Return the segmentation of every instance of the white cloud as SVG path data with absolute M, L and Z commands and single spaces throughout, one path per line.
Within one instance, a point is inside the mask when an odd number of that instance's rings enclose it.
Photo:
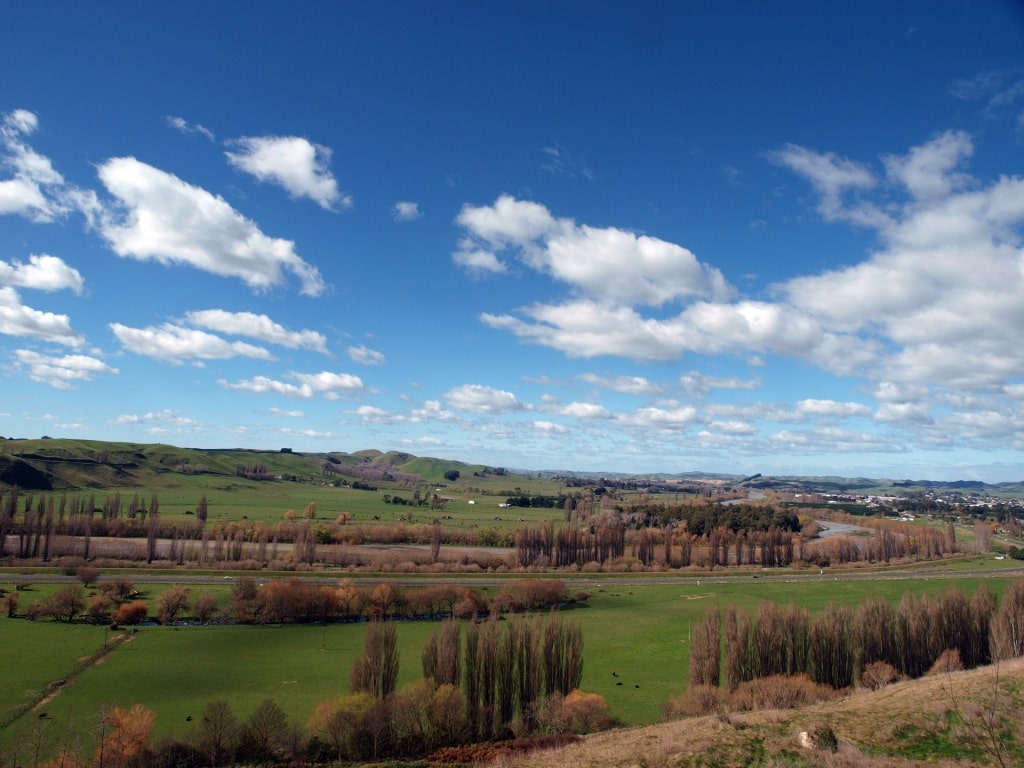
M 278 431 L 284 435 L 293 437 L 308 438 L 322 440 L 333 439 L 337 439 L 338 435 L 336 433 L 326 432 L 310 429 L 283 428 Z
M 71 208 L 60 199 L 60 192 L 65 183 L 63 178 L 53 167 L 49 159 L 37 153 L 23 141 L 23 137 L 29 136 L 38 129 L 38 118 L 34 113 L 21 109 L 0 115 L 0 167 L 9 168 L 13 174 L 12 178 L 0 180 L 0 214 L 19 214 L 37 222 L 49 222 L 67 213 Z
M 218 332 L 247 337 L 293 349 L 305 349 L 327 354 L 326 340 L 322 333 L 311 330 L 292 331 L 265 315 L 248 312 L 230 312 L 218 309 L 211 309 L 186 312 L 186 318 L 191 324 Z
M 883 436 L 870 433 L 832 428 L 801 431 L 781 431 L 769 437 L 773 450 L 788 451 L 794 453 L 812 455 L 839 452 L 903 452 L 907 449 L 902 443 Z
M 742 379 L 735 377 L 712 377 L 697 371 L 691 371 L 679 377 L 679 382 L 685 392 L 692 396 L 703 396 L 715 389 L 742 390 L 751 391 L 760 388 L 762 384 L 761 379 L 757 378 L 747 379 Z
M 0 286 L 0 333 L 12 336 L 32 338 L 78 348 L 84 341 L 81 335 L 72 329 L 68 315 L 47 312 L 34 309 L 23 304 L 20 296 L 16 290 L 7 286 Z
M 804 399 L 797 402 L 796 409 L 797 413 L 813 416 L 819 416 L 841 418 L 867 416 L 871 414 L 871 408 L 864 404 L 853 402 L 840 402 L 831 400 L 815 399 Z
M 211 360 L 244 357 L 263 360 L 273 360 L 271 353 L 264 348 L 241 342 L 230 342 L 218 336 L 199 330 L 166 323 L 159 327 L 134 328 L 118 323 L 110 323 L 110 329 L 125 348 L 137 354 L 176 364 L 189 360 Z
M 928 404 L 924 403 L 882 403 L 875 413 L 875 419 L 880 422 L 886 422 L 928 425 L 934 423 Z
M 219 384 L 227 389 L 260 393 L 267 393 L 307 399 L 311 398 L 319 394 L 330 400 L 338 399 L 344 395 L 363 391 L 366 387 L 359 377 L 349 374 L 324 371 L 314 374 L 307 374 L 295 372 L 289 372 L 286 377 L 298 383 L 291 383 L 260 376 L 232 383 L 220 379 Z
M 276 407 L 272 407 L 267 410 L 273 417 L 288 418 L 299 418 L 305 415 L 303 411 L 295 409 L 281 409 Z
M 709 424 L 708 429 L 719 434 L 735 436 L 748 436 L 757 434 L 757 428 L 747 422 L 739 421 L 713 421 Z
M 696 424 L 701 423 L 701 418 L 695 408 L 691 406 L 676 406 L 674 407 L 649 407 L 637 409 L 630 413 L 619 416 L 618 421 L 624 425 L 645 430 L 651 430 L 658 433 L 674 433 L 687 430 Z
M 80 295 L 85 285 L 81 274 L 58 257 L 43 254 L 41 255 L 30 255 L 28 264 L 16 261 L 9 263 L 0 260 L 0 285 L 3 285 L 49 291 L 68 289 Z
M 294 198 L 307 197 L 328 211 L 351 207 L 352 197 L 340 193 L 335 179 L 328 168 L 332 152 L 329 148 L 314 144 L 305 138 L 293 136 L 268 136 L 264 137 L 242 137 L 229 143 L 239 151 L 225 153 L 230 163 L 237 168 L 252 175 L 259 181 L 279 184 Z
M 394 414 L 378 407 L 367 405 L 363 405 L 352 411 L 366 424 L 391 424 L 403 422 L 406 420 L 404 416 L 399 414 Z
M 117 425 L 167 424 L 177 427 L 194 426 L 200 424 L 196 420 L 180 415 L 171 409 L 165 409 L 158 411 L 152 411 L 140 414 L 121 414 L 108 422 Z
M 644 377 L 632 376 L 602 377 L 592 373 L 583 373 L 578 378 L 593 385 L 622 393 L 636 395 L 653 395 L 662 393 L 662 389 Z
M 325 288 L 320 272 L 298 256 L 291 241 L 269 237 L 221 198 L 165 172 L 130 157 L 110 159 L 99 167 L 99 178 L 120 204 L 100 217 L 100 231 L 117 255 L 145 261 L 151 259 L 163 264 L 185 264 L 221 276 L 239 278 L 254 289 L 264 290 L 283 282 L 282 269 L 291 272 L 299 278 L 303 295 L 321 295 Z
M 513 393 L 481 385 L 463 385 L 454 388 L 445 393 L 445 398 L 453 409 L 460 411 L 495 414 L 523 410 L 525 406 L 520 402 Z
M 212 131 L 200 124 L 191 124 L 183 118 L 179 116 L 167 116 L 166 120 L 169 125 L 183 134 L 198 133 L 211 141 L 215 141 L 215 137 Z
M 600 228 L 577 224 L 569 219 L 555 219 L 543 205 L 502 195 L 493 206 L 463 206 L 456 221 L 467 233 L 453 257 L 457 264 L 478 268 L 502 264 L 499 254 L 508 252 L 530 268 L 546 274 L 597 300 L 607 303 L 658 306 L 670 301 L 695 297 L 723 298 L 732 292 L 720 272 L 701 263 L 687 249 L 660 239 L 615 228 Z
M 437 421 L 448 422 L 456 420 L 456 415 L 451 411 L 444 409 L 439 401 L 433 400 L 428 400 L 423 403 L 421 407 L 410 410 L 408 415 L 410 421 L 415 423 L 433 421 Z
M 75 382 L 92 381 L 96 374 L 116 374 L 119 370 L 108 365 L 98 358 L 86 355 L 67 355 L 59 357 L 41 354 L 30 350 L 18 349 L 15 353 L 16 365 L 28 367 L 30 378 L 34 381 L 47 384 L 56 389 L 66 390 L 74 388 Z
M 383 364 L 385 361 L 385 356 L 378 351 L 369 348 L 363 345 L 358 346 L 352 346 L 347 349 L 348 356 L 355 362 L 364 365 L 370 366 Z
M 456 264 L 474 275 L 497 274 L 505 273 L 509 270 L 504 263 L 500 261 L 494 253 L 474 247 L 467 241 L 460 245 L 460 250 L 453 255 L 453 260 Z
M 395 220 L 401 222 L 406 222 L 413 221 L 422 217 L 422 213 L 417 202 L 407 201 L 399 201 L 394 204 L 391 210 L 392 215 Z
M 963 159 L 973 154 L 973 146 L 969 136 L 962 132 L 949 132 L 922 146 L 913 148 L 906 156 L 886 156 L 884 160 L 889 177 L 904 185 L 917 200 L 926 200 L 940 198 L 948 195 L 968 181 L 968 177 L 953 172 Z
M 826 326 L 875 343 L 875 359 L 866 373 L 882 381 L 979 389 L 1001 387 L 1008 377 L 1024 375 L 1024 354 L 1016 330 L 1024 325 L 1024 310 L 1019 299 L 1024 292 L 1023 253 L 1020 228 L 1024 221 L 1024 178 L 1004 176 L 986 186 L 959 169 L 974 151 L 968 136 L 961 133 L 945 133 L 898 158 L 890 157 L 885 161 L 893 180 L 910 191 L 911 200 L 890 207 L 895 215 L 877 228 L 883 247 L 860 264 L 814 276 L 800 277 L 778 287 L 788 302 Z
M 845 206 L 842 197 L 849 191 L 866 191 L 875 187 L 878 181 L 868 168 L 851 160 L 839 157 L 833 153 L 821 153 L 793 144 L 789 144 L 778 150 L 765 154 L 772 163 L 786 167 L 808 180 L 820 195 L 819 211 L 826 220 L 844 219 L 857 223 L 865 224 L 878 223 L 885 215 L 870 205 Z
M 534 430 L 540 433 L 549 435 L 553 434 L 558 435 L 566 434 L 569 430 L 566 426 L 549 421 L 539 420 L 533 422 L 532 425 Z
M 613 417 L 612 413 L 602 406 L 598 404 L 581 402 L 573 402 L 557 408 L 557 412 L 564 416 L 581 419 L 609 419 Z

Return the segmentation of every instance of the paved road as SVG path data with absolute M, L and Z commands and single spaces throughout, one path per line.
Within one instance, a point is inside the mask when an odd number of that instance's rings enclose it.
M 932 579 L 937 580 L 960 578 L 1000 578 L 1024 576 L 1024 562 L 1019 566 L 996 571 L 983 569 L 958 570 L 934 568 L 896 569 L 871 571 L 855 570 L 828 570 L 823 573 L 796 573 L 786 570 L 718 574 L 713 572 L 680 574 L 599 574 L 582 576 L 554 573 L 541 575 L 535 574 L 531 578 L 557 578 L 577 587 L 677 585 L 756 583 L 790 583 L 835 581 L 858 582 Z M 353 575 L 345 571 L 331 574 L 294 575 L 305 583 L 334 586 L 340 579 L 351 579 L 356 585 L 373 585 L 386 581 L 405 586 L 418 586 L 442 584 L 499 585 L 525 577 L 463 574 Z M 239 572 L 230 576 L 182 572 L 171 575 L 130 571 L 124 574 L 137 584 L 172 583 L 187 585 L 202 585 L 229 584 L 240 578 L 252 578 L 261 583 L 278 577 L 257 573 Z M 77 577 L 50 573 L 33 573 L 14 569 L 0 570 L 0 582 L 27 581 L 31 583 L 58 583 L 75 581 Z M 113 576 L 100 576 L 101 581 Z

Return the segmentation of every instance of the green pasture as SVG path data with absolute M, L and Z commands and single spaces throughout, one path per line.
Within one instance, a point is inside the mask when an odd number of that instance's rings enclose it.
M 0 752 L 31 740 L 32 732 L 55 725 L 47 739 L 52 748 L 66 734 L 88 729 L 103 706 L 143 704 L 156 713 L 156 736 L 186 736 L 208 701 L 226 698 L 242 719 L 264 698 L 273 697 L 297 723 L 304 724 L 319 702 L 346 694 L 352 659 L 362 648 L 366 624 L 335 624 L 326 626 L 271 626 L 143 627 L 98 664 L 87 669 L 42 709 L 48 714 L 44 725 L 34 710 L 0 731 Z M 582 627 L 585 644 L 584 689 L 603 695 L 618 719 L 629 725 L 658 721 L 663 702 L 687 686 L 690 631 L 707 609 L 732 603 L 753 610 L 761 600 L 796 603 L 816 613 L 830 603 L 858 603 L 870 594 L 898 601 L 905 592 L 939 592 L 956 587 L 972 594 L 983 580 L 998 596 L 1009 579 L 994 574 L 990 577 L 923 578 L 908 580 L 835 581 L 830 578 L 776 582 L 739 578 L 695 581 L 684 584 L 632 585 L 611 577 L 589 591 L 587 605 L 563 613 Z M 5 618 L 0 618 L 0 640 L 16 662 L 0 668 L 0 690 L 5 691 L 0 713 L 11 711 L 55 680 L 62 679 L 85 657 L 102 647 L 108 637 L 103 627 Z M 401 685 L 419 678 L 421 647 L 437 623 L 418 621 L 400 623 Z M 226 598 L 228 586 L 194 586 L 193 596 L 209 590 Z M 165 586 L 144 585 L 146 599 L 153 601 Z M 497 587 L 479 586 L 480 591 L 493 593 Z
M 356 524 L 430 524 L 436 519 L 442 519 L 444 527 L 513 530 L 525 522 L 535 524 L 543 520 L 561 520 L 563 513 L 560 508 L 501 508 L 508 495 L 481 491 L 473 485 L 461 481 L 443 485 L 420 484 L 417 488 L 382 486 L 372 491 L 310 483 L 267 481 L 259 482 L 229 477 L 205 475 L 188 476 L 177 474 L 162 487 L 124 487 L 83 491 L 35 492 L 34 503 L 46 502 L 52 497 L 58 509 L 62 498 L 75 496 L 85 501 L 92 497 L 96 506 L 102 508 L 107 497 L 119 494 L 124 511 L 137 493 L 141 506 L 148 508 L 152 496 L 156 496 L 162 521 L 167 523 L 177 519 L 190 523 L 201 496 L 207 496 L 208 524 L 231 521 L 262 521 L 272 524 L 283 521 L 290 511 L 303 520 L 308 504 L 316 504 L 316 522 L 332 523 L 342 514 Z M 430 507 L 389 503 L 384 496 L 400 497 L 411 502 L 417 490 L 427 500 L 435 494 L 449 500 L 440 511 Z M 525 494 L 556 495 L 563 489 L 550 479 L 521 486 Z

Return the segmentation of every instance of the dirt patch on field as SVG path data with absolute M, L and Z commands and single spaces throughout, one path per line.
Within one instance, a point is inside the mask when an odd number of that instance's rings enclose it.
M 43 696 L 31 709 L 37 710 L 49 703 L 63 690 L 72 684 L 77 676 L 89 668 L 104 663 L 109 653 L 122 644 L 130 642 L 135 639 L 134 635 L 117 634 L 110 638 L 108 645 L 96 655 L 80 657 L 76 660 L 78 664 L 73 672 L 66 678 L 48 683 Z

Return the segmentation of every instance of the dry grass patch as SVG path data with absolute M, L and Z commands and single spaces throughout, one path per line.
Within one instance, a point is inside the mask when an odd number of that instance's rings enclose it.
M 925 765 L 936 768 L 999 765 L 992 743 L 985 744 L 984 729 L 975 728 L 998 692 L 996 711 L 1002 721 L 1001 748 L 1005 765 L 1024 765 L 1024 658 L 994 666 L 913 681 L 898 682 L 877 691 L 862 690 L 842 698 L 793 710 L 777 710 L 694 717 L 656 725 L 595 734 L 561 750 L 504 761 L 503 768 L 545 768 L 554 764 L 568 768 L 696 768 L 758 766 L 765 768 L 908 768 Z M 836 753 L 800 747 L 798 737 L 801 732 L 813 733 L 826 728 L 833 730 L 839 743 Z

